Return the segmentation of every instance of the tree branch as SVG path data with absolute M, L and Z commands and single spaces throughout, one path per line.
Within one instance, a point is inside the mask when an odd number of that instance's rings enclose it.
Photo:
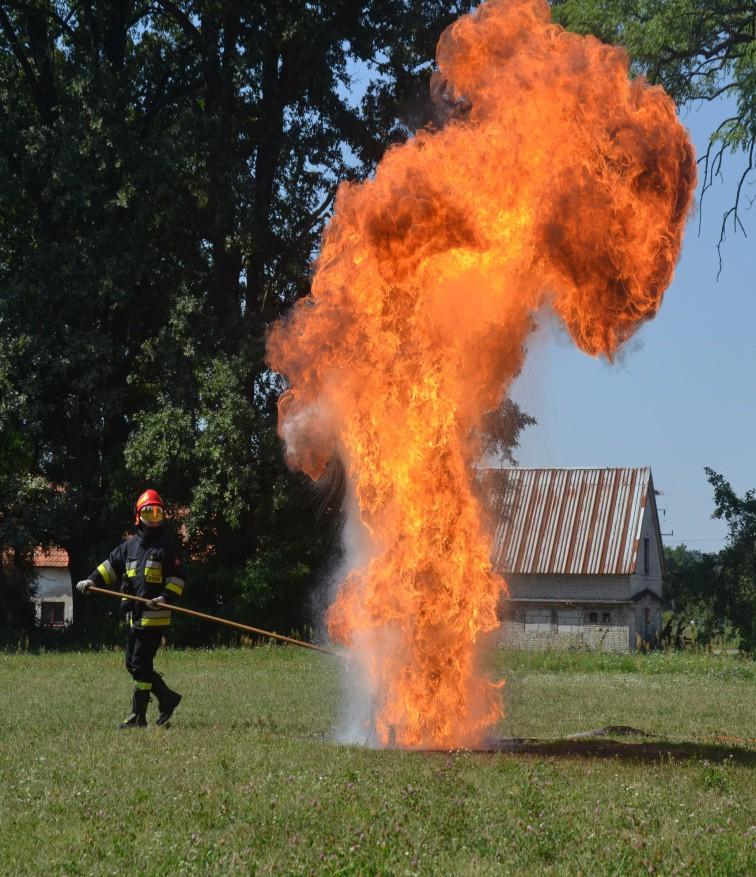
M 717 280 L 721 273 L 723 265 L 721 250 L 722 244 L 724 243 L 726 232 L 726 223 L 731 215 L 733 219 L 733 229 L 736 234 L 739 227 L 745 237 L 747 237 L 747 233 L 738 213 L 742 189 L 746 179 L 749 174 L 754 167 L 754 152 L 756 148 L 756 139 L 752 139 L 749 152 L 749 161 L 739 180 L 736 191 L 735 204 L 727 210 L 723 216 L 720 233 L 720 237 L 717 248 L 719 263 L 719 269 L 717 275 Z
M 171 18 L 180 25 L 185 34 L 193 41 L 197 43 L 202 43 L 202 35 L 200 31 L 194 24 L 186 13 L 170 0 L 157 0 L 157 9 L 155 10 L 157 14 L 164 14 Z
M 6 14 L 5 10 L 0 6 L 0 24 L 4 33 L 19 64 L 35 96 L 38 90 L 39 85 L 30 63 L 23 50 L 10 20 Z

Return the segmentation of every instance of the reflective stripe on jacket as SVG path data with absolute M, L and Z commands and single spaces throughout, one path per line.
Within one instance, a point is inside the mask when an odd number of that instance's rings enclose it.
M 173 604 L 183 595 L 185 585 L 181 561 L 172 542 L 161 528 L 152 530 L 141 529 L 118 545 L 89 577 L 97 585 L 112 589 L 123 580 L 121 588 L 127 601 L 129 594 L 151 599 L 161 596 Z M 129 623 L 132 628 L 157 628 L 170 626 L 171 621 L 171 610 L 151 609 L 145 604 L 131 600 Z

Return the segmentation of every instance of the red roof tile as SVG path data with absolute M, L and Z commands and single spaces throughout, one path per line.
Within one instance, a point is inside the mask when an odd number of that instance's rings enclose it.
M 61 548 L 50 548 L 45 550 L 41 548 L 37 548 L 34 553 L 33 563 L 37 567 L 48 567 L 67 568 L 69 564 L 69 559 L 66 551 Z

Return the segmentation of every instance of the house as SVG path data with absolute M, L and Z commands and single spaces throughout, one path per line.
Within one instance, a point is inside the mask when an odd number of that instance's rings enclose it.
M 655 644 L 661 628 L 663 553 L 651 468 L 625 468 L 527 469 L 481 469 L 479 476 L 493 531 L 493 564 L 509 585 L 509 598 L 503 603 L 503 641 L 512 647 L 529 649 L 578 648 L 630 652 L 642 643 Z
M 34 600 L 36 606 L 37 622 L 41 627 L 62 627 L 73 622 L 73 612 L 72 581 L 68 567 L 69 561 L 66 551 L 59 548 L 52 548 L 47 550 L 37 549 L 34 554 L 34 565 L 37 590 Z

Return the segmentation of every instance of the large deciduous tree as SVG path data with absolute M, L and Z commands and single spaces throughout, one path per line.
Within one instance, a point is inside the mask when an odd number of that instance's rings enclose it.
M 264 609 L 283 624 L 302 621 L 290 612 L 293 594 L 321 563 L 336 510 L 329 505 L 316 526 L 310 526 L 310 488 L 284 468 L 274 428 L 279 381 L 264 365 L 265 328 L 308 289 L 311 265 L 339 181 L 366 176 L 387 147 L 433 119 L 426 91 L 437 36 L 470 2 L 240 2 L 236 0 L 18 0 L 0 5 L 0 375 L 14 402 L 0 407 L 3 436 L 23 435 L 23 481 L 37 540 L 58 542 L 68 550 L 74 579 L 85 576 L 128 524 L 134 495 L 149 482 L 181 513 L 192 555 L 206 562 L 206 589 L 194 587 L 195 598 Z M 515 432 L 526 422 L 506 413 Z M 3 497 L 6 518 L 14 500 Z

